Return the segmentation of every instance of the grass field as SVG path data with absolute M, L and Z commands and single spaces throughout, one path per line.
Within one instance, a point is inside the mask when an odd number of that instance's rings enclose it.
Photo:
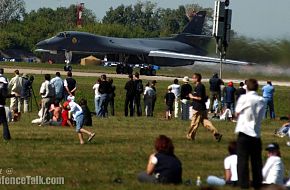
M 235 139 L 234 131 L 235 123 L 219 121 L 213 122 L 223 135 L 222 141 L 218 144 L 207 130 L 200 128 L 195 142 L 187 141 L 185 137 L 190 121 L 182 121 L 176 118 L 170 121 L 164 120 L 164 105 L 163 98 L 170 81 L 158 81 L 157 86 L 158 98 L 154 118 L 139 117 L 127 118 L 123 117 L 123 111 L 125 96 L 124 87 L 126 80 L 115 78 L 114 82 L 116 86 L 116 116 L 105 119 L 93 118 L 93 127 L 88 129 L 94 131 L 96 135 L 92 142 L 84 145 L 79 145 L 78 138 L 73 128 L 41 127 L 30 124 L 31 120 L 37 117 L 37 112 L 34 105 L 33 112 L 23 115 L 20 122 L 10 123 L 10 130 L 13 139 L 8 142 L 1 141 L 0 146 L 0 170 L 4 176 L 11 176 L 5 173 L 8 168 L 13 168 L 12 176 L 38 176 L 49 177 L 60 176 L 65 178 L 65 185 L 0 185 L 0 189 L 125 189 L 145 189 L 198 189 L 194 185 L 190 186 L 182 185 L 178 186 L 166 185 L 151 185 L 137 183 L 136 174 L 145 169 L 148 157 L 153 152 L 153 142 L 159 134 L 164 134 L 172 138 L 175 146 L 175 152 L 182 162 L 183 166 L 183 180 L 192 179 L 194 184 L 197 176 L 201 176 L 203 183 L 208 175 L 223 176 L 223 160 L 227 153 L 227 145 L 229 141 Z M 273 121 L 268 119 L 263 122 L 262 139 L 264 148 L 268 143 L 275 141 L 280 144 L 286 171 L 289 173 L 290 163 L 289 147 L 285 145 L 286 139 L 278 138 L 273 136 L 273 131 L 282 125 L 282 121 Z M 77 100 L 82 97 L 87 98 L 91 111 L 94 111 L 93 94 L 92 86 L 97 78 L 85 77 L 76 77 L 78 83 Z M 281 116 L 288 115 L 290 101 L 289 94 L 289 88 L 283 87 L 277 87 L 275 97 L 276 115 Z M 44 76 L 35 76 L 33 87 L 37 95 Z M 123 183 L 114 183 L 115 178 L 121 178 Z M 263 162 L 266 158 L 265 150 L 263 151 Z

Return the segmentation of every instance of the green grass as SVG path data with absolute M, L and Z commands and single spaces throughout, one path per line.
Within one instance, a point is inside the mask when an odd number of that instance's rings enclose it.
M 214 121 L 213 123 L 223 135 L 221 143 L 216 143 L 211 134 L 200 125 L 196 142 L 186 141 L 185 136 L 191 121 L 183 121 L 176 119 L 170 121 L 164 120 L 164 103 L 163 98 L 170 81 L 157 81 L 157 91 L 158 95 L 155 116 L 151 118 L 142 117 L 124 118 L 123 113 L 125 94 L 124 87 L 126 80 L 114 78 L 114 82 L 116 86 L 116 116 L 105 119 L 93 118 L 93 128 L 86 128 L 97 133 L 92 142 L 82 146 L 78 142 L 78 138 L 73 128 L 46 127 L 40 127 L 30 124 L 31 120 L 37 117 L 37 112 L 34 105 L 32 113 L 23 114 L 20 122 L 10 123 L 10 130 L 13 139 L 8 142 L 0 141 L 0 169 L 14 168 L 12 176 L 65 176 L 65 185 L 50 186 L 46 185 L 37 186 L 31 185 L 12 185 L 6 186 L 0 185 L 2 189 L 113 189 L 137 189 L 141 190 L 154 189 L 198 189 L 194 186 L 150 185 L 137 182 L 136 177 L 137 173 L 145 169 L 148 157 L 153 151 L 153 143 L 158 134 L 164 134 L 172 138 L 175 146 L 175 152 L 182 162 L 183 166 L 183 180 L 191 179 L 195 182 L 197 176 L 201 176 L 203 183 L 208 175 L 223 176 L 223 160 L 227 153 L 227 145 L 229 141 L 235 139 L 234 130 L 236 124 L 229 122 L 222 122 Z M 280 143 L 283 158 L 286 170 L 290 168 L 290 159 L 289 148 L 285 145 L 286 139 L 278 138 L 273 136 L 273 131 L 282 125 L 281 121 L 264 120 L 263 124 L 262 135 L 263 147 L 273 141 Z M 96 79 L 91 77 L 76 77 L 78 83 L 77 100 L 82 97 L 87 98 L 91 112 L 94 108 L 92 87 Z M 288 114 L 290 101 L 289 96 L 289 88 L 283 87 L 277 87 L 275 97 L 276 113 L 278 117 Z M 43 76 L 37 74 L 33 85 L 34 91 L 38 93 Z M 117 178 L 122 178 L 123 184 L 117 184 L 112 181 Z M 263 161 L 266 157 L 265 151 L 263 151 Z

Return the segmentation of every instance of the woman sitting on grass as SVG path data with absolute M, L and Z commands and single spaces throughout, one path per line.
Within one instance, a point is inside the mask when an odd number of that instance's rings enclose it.
M 180 161 L 174 154 L 174 147 L 171 139 L 164 135 L 160 135 L 155 141 L 155 148 L 156 152 L 150 155 L 148 162 L 146 171 L 138 174 L 138 179 L 140 182 L 151 183 L 163 183 L 178 184 L 182 183 L 182 165 Z

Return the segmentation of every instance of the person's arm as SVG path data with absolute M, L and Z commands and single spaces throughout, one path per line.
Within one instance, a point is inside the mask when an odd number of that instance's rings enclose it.
M 188 96 L 190 99 L 201 100 L 201 97 L 195 96 L 194 95 L 190 93 Z
M 155 154 L 151 154 L 148 161 L 146 172 L 148 175 L 152 175 L 154 171 L 155 167 L 156 163 L 157 165 L 157 160 L 155 156 Z
M 76 91 L 77 87 L 75 85 L 75 88 L 71 90 L 71 93 L 74 93 Z
M 231 170 L 230 169 L 225 169 L 225 181 L 231 181 L 231 175 L 232 177 Z

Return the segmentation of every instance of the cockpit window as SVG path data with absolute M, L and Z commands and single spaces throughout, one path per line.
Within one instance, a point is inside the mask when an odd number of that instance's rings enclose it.
M 57 37 L 64 38 L 70 38 L 71 35 L 70 34 L 65 32 L 62 32 L 58 34 Z
M 57 37 L 64 38 L 65 36 L 66 35 L 62 32 L 58 34 Z

